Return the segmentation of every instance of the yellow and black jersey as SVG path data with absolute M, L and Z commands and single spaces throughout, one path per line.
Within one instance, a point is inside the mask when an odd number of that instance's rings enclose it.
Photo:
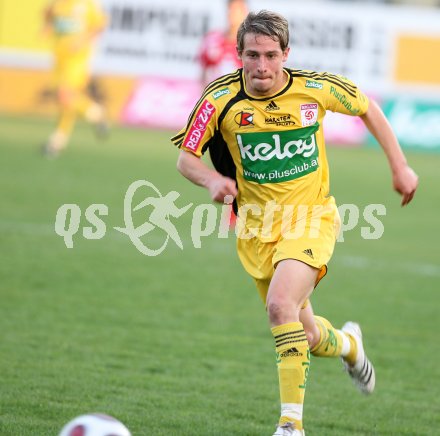
M 275 94 L 267 97 L 254 97 L 247 92 L 242 69 L 221 77 L 207 86 L 189 117 L 187 125 L 172 139 L 173 143 L 184 150 L 200 156 L 209 148 L 214 165 L 223 174 L 236 179 L 238 187 L 237 206 L 247 204 L 255 205 L 263 210 L 268 202 L 275 200 L 279 205 L 327 205 L 329 190 L 329 174 L 322 123 L 327 110 L 355 116 L 364 114 L 368 108 L 368 98 L 349 80 L 339 75 L 284 68 L 287 79 L 285 86 Z M 256 214 L 246 221 L 248 226 L 261 226 L 262 215 Z

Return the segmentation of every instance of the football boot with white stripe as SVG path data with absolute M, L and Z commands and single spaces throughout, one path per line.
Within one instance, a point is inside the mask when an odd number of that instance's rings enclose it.
M 341 330 L 353 337 L 357 345 L 357 351 L 356 360 L 354 365 L 349 365 L 342 357 L 342 361 L 346 370 L 351 377 L 354 383 L 362 393 L 367 394 L 367 395 L 372 393 L 375 387 L 375 372 L 372 364 L 367 357 L 363 347 L 362 334 L 359 324 L 350 321 L 345 323 Z

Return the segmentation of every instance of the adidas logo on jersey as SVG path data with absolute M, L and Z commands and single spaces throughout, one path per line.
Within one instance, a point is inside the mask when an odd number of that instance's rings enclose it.
M 307 249 L 302 252 L 307 255 L 313 259 L 314 259 L 313 253 L 311 249 Z
M 274 101 L 273 100 L 266 106 L 265 110 L 268 111 L 273 111 L 280 110 L 280 109 Z

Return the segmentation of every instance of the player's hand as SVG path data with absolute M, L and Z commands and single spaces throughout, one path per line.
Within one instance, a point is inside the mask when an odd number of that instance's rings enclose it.
M 225 196 L 229 195 L 235 198 L 237 194 L 236 182 L 232 179 L 219 174 L 212 178 L 211 178 L 207 187 L 211 196 L 212 200 L 218 202 L 223 203 L 225 199 Z
M 418 186 L 418 177 L 414 171 L 408 166 L 404 165 L 393 172 L 393 184 L 394 188 L 398 193 L 402 195 L 402 199 L 401 204 L 403 206 L 407 205 L 412 199 Z

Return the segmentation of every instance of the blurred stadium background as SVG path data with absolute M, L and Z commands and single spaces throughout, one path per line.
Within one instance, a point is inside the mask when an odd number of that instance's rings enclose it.
M 207 194 L 185 182 L 175 171 L 176 152 L 168 139 L 181 126 L 200 91 L 197 49 L 206 30 L 225 26 L 225 1 L 181 0 L 172 4 L 146 0 L 101 0 L 110 22 L 99 41 L 93 65 L 94 89 L 106 103 L 114 127 L 107 143 L 97 143 L 87 125 L 78 124 L 68 150 L 57 160 L 47 161 L 38 153 L 54 122 L 55 108 L 51 86 L 49 42 L 41 36 L 41 18 L 45 0 L 0 0 L 0 375 L 0 435 L 55 435 L 72 416 L 97 411 L 114 415 L 138 435 L 263 435 L 271 433 L 279 407 L 272 344 L 261 302 L 235 256 L 234 238 L 205 237 L 201 249 L 194 248 L 190 239 L 191 214 L 177 221 L 184 248 L 183 252 L 171 241 L 160 257 L 143 256 L 128 239 L 111 228 L 123 225 L 123 199 L 128 186 L 136 180 L 147 179 L 163 193 L 179 190 L 178 206 L 210 202 Z M 345 235 L 345 242 L 338 244 L 329 274 L 314 294 L 315 308 L 342 325 L 346 312 L 362 323 L 378 376 L 377 394 L 368 399 L 359 397 L 340 370 L 339 362 L 313 361 L 305 415 L 308 435 L 439 435 L 439 353 L 435 323 L 438 310 L 438 281 L 440 277 L 440 237 L 438 233 L 440 144 L 440 10 L 438 1 L 363 2 L 345 1 L 304 2 L 281 0 L 249 0 L 249 9 L 269 8 L 283 13 L 292 25 L 290 67 L 342 73 L 380 102 L 420 179 L 421 186 L 413 204 L 403 210 L 391 189 L 389 173 L 384 157 L 358 120 L 329 114 L 325 128 L 328 139 L 333 192 L 339 204 L 354 203 L 362 210 L 369 203 L 386 205 L 385 232 L 380 240 L 364 240 L 359 229 L 369 224 L 364 221 Z M 54 229 L 56 212 L 63 203 L 77 204 L 83 212 L 73 248 L 68 250 Z M 108 205 L 105 238 L 89 241 L 82 236 L 85 209 L 94 202 Z M 249 370 L 236 349 L 251 356 L 253 380 L 244 379 Z M 163 235 L 158 232 L 151 241 L 160 245 Z
M 404 146 L 428 150 L 439 148 L 440 90 L 440 44 L 439 33 L 440 9 L 417 2 L 411 5 L 370 2 L 288 2 L 284 0 L 274 0 L 269 7 L 286 15 L 292 26 L 290 66 L 318 71 L 330 71 L 345 75 L 360 85 L 365 92 L 379 100 Z M 197 51 L 206 30 L 225 27 L 225 1 L 181 0 L 178 5 L 159 4 L 146 0 L 102 0 L 109 17 L 109 26 L 102 37 L 94 59 L 93 70 L 98 80 L 98 93 L 105 99 L 112 119 L 123 124 L 176 129 L 180 128 L 199 93 L 200 66 L 197 61 Z M 41 18 L 46 0 L 28 1 L 24 9 L 16 1 L 0 0 L 0 33 L 0 111 L 17 114 L 48 114 L 52 112 L 49 68 L 51 60 L 48 42 L 41 33 Z M 366 133 L 355 120 L 347 121 L 342 130 L 339 117 L 328 118 L 327 135 L 329 140 L 336 143 L 365 144 Z M 268 6 L 265 1 L 250 0 L 250 9 L 260 9 Z

